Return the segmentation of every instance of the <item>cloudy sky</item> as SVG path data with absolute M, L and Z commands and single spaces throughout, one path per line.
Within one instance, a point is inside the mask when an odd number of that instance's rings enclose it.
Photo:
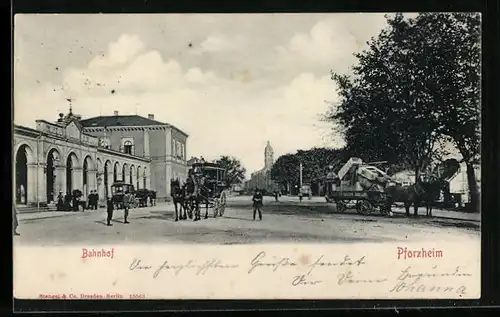
M 318 120 L 329 106 L 325 101 L 333 102 L 337 100 L 335 86 L 329 76 L 330 71 L 345 72 L 356 61 L 352 54 L 365 48 L 367 40 L 377 35 L 385 25 L 384 14 L 343 14 L 147 15 L 15 15 L 14 114 L 16 124 L 33 127 L 36 119 L 56 120 L 59 112 L 67 112 L 69 105 L 65 98 L 71 98 L 74 112 L 86 117 L 112 114 L 115 109 L 121 114 L 138 114 L 144 116 L 153 112 L 157 120 L 173 124 L 190 135 L 187 148 L 188 156 L 203 156 L 208 159 L 229 155 L 239 157 L 249 173 L 262 168 L 264 163 L 263 151 L 267 140 L 274 146 L 275 156 L 315 146 L 342 146 L 341 138 L 332 134 L 331 127 Z

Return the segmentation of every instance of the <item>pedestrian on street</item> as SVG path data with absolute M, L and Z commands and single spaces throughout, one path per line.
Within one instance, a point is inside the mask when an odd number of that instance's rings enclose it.
M 94 192 L 94 210 L 98 210 L 99 206 L 99 195 L 96 189 Z
M 63 211 L 64 209 L 64 197 L 62 193 L 62 191 L 60 191 L 57 198 L 57 211 Z
M 18 224 L 17 211 L 15 206 L 12 208 L 13 212 L 13 234 L 18 236 L 21 235 L 17 232 Z
M 152 206 L 156 206 L 156 191 L 151 191 L 151 204 Z
M 112 226 L 111 222 L 113 215 L 114 208 L 114 204 L 111 198 L 112 197 L 108 197 L 107 202 L 107 226 Z
M 259 219 L 262 220 L 262 213 L 261 209 L 263 205 L 263 196 L 261 192 L 258 188 L 256 188 L 252 199 L 253 203 L 253 220 L 255 220 L 257 210 L 259 214 Z
M 123 198 L 124 214 L 124 224 L 129 224 L 128 219 L 130 204 L 131 196 L 129 192 L 127 191 L 126 191 Z
M 93 210 L 93 198 L 94 200 L 93 194 L 93 190 L 91 190 L 90 193 L 87 198 L 87 206 L 89 210 Z

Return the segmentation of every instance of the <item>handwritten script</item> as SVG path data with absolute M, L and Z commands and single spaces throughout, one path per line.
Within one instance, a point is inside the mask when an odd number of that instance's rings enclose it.
M 452 271 L 442 271 L 436 264 L 427 271 L 417 270 L 409 266 L 400 271 L 389 268 L 383 272 L 385 276 L 375 276 L 367 262 L 367 256 L 353 257 L 349 255 L 335 256 L 321 254 L 315 257 L 311 256 L 296 258 L 289 256 L 278 256 L 262 251 L 255 254 L 247 263 L 243 259 L 237 263 L 229 263 L 220 259 L 212 259 L 201 261 L 194 259 L 179 263 L 169 260 L 153 265 L 147 264 L 142 260 L 137 258 L 133 259 L 128 268 L 130 271 L 137 272 L 143 271 L 151 272 L 153 280 L 169 272 L 176 276 L 183 274 L 192 274 L 197 276 L 212 274 L 223 274 L 227 276 L 226 272 L 235 272 L 239 275 L 254 275 L 259 278 L 271 275 L 290 277 L 289 284 L 293 287 L 306 286 L 310 287 L 326 283 L 343 287 L 362 284 L 386 284 L 385 288 L 391 293 L 397 293 L 414 292 L 418 293 L 439 292 L 445 293 L 454 292 L 460 295 L 466 295 L 466 286 L 461 284 L 446 285 L 452 280 L 456 281 L 459 277 L 470 277 L 471 273 L 466 273 L 458 266 Z M 444 282 L 442 277 L 448 277 Z
M 205 261 L 200 264 L 193 260 L 189 260 L 184 264 L 173 264 L 168 261 L 164 261 L 161 265 L 155 267 L 148 265 L 144 265 L 140 259 L 134 259 L 132 263 L 128 266 L 130 271 L 153 271 L 153 278 L 157 278 L 161 272 L 166 271 L 173 271 L 175 275 L 179 275 L 182 271 L 189 271 L 194 272 L 195 275 L 204 275 L 211 270 L 230 269 L 234 269 L 240 266 L 237 264 L 227 264 L 223 263 L 219 260 L 214 259 Z
M 423 272 L 413 271 L 411 266 L 406 267 L 397 278 L 396 284 L 390 288 L 390 292 L 393 293 L 409 292 L 413 293 L 436 292 L 448 293 L 453 292 L 459 295 L 466 295 L 467 288 L 466 285 L 462 284 L 455 286 L 449 284 L 450 278 L 454 280 L 463 277 L 469 277 L 473 275 L 467 272 L 463 272 L 460 266 L 455 267 L 454 271 L 442 271 L 437 265 L 433 265 L 430 271 Z M 447 278 L 445 282 L 443 282 L 443 278 Z

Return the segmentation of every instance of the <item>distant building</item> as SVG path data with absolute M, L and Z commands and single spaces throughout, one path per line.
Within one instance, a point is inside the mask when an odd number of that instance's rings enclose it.
M 264 168 L 251 174 L 250 180 L 244 183 L 247 190 L 252 190 L 256 188 L 262 189 L 271 192 L 275 190 L 276 186 L 275 182 L 271 180 L 271 169 L 274 163 L 274 151 L 269 141 L 267 141 L 267 144 L 264 150 Z

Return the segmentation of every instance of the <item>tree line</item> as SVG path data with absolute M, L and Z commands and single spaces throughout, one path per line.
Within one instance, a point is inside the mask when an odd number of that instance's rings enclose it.
M 286 154 L 279 157 L 273 165 L 270 172 L 271 177 L 279 186 L 283 190 L 291 190 L 300 184 L 300 165 L 302 162 L 302 178 L 303 184 L 322 184 L 324 181 L 330 166 L 337 170 L 341 167 L 341 163 L 345 163 L 348 158 L 348 153 L 342 148 L 337 149 L 321 148 L 313 148 L 309 150 L 299 150 L 295 153 Z

